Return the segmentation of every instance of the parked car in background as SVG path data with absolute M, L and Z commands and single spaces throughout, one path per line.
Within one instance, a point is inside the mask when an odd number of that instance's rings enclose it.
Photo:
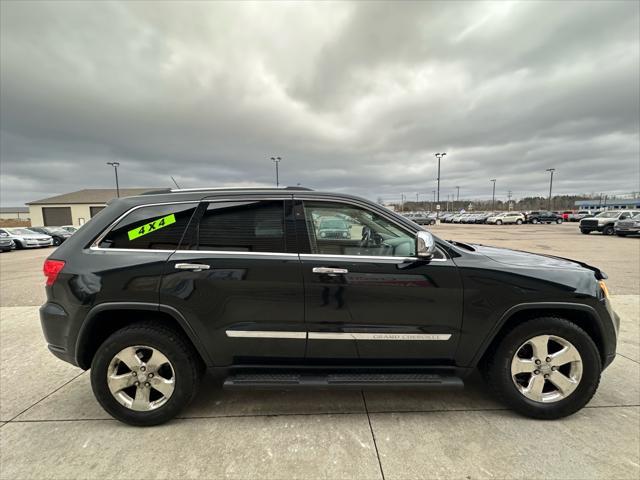
M 487 223 L 499 225 L 504 224 L 516 224 L 520 225 L 524 223 L 525 219 L 524 215 L 518 212 L 503 212 L 491 217 L 487 218 Z
M 8 233 L 0 233 L 0 251 L 4 252 L 9 251 L 15 249 L 15 244 L 13 240 L 9 237 Z
M 526 220 L 529 223 L 535 224 L 542 223 L 555 223 L 560 224 L 564 221 L 561 215 L 557 213 L 548 211 L 534 211 L 527 215 Z
M 340 218 L 328 217 L 322 217 L 319 222 L 318 233 L 319 238 L 346 239 L 351 239 L 351 235 L 349 226 L 346 221 Z
M 635 235 L 640 234 L 640 212 L 631 218 L 618 220 L 615 224 L 614 228 L 616 235 L 620 236 Z
M 574 214 L 574 211 L 572 210 L 566 210 L 561 213 L 563 220 L 564 221 L 569 221 L 569 217 Z
M 581 233 L 586 234 L 596 231 L 603 233 L 605 235 L 613 235 L 615 232 L 615 225 L 617 221 L 629 219 L 636 215 L 640 212 L 627 210 L 611 210 L 609 211 L 602 212 L 592 218 L 585 218 L 581 220 L 579 226 Z
M 54 246 L 58 246 L 62 243 L 73 234 L 59 227 L 30 227 L 29 230 L 43 234 L 48 235 L 52 237 Z
M 435 225 L 435 216 L 431 217 L 427 212 L 410 212 L 403 215 L 407 218 L 420 225 Z
M 568 215 L 568 221 L 575 222 L 580 221 L 581 219 L 590 217 L 595 216 L 596 212 L 594 212 L 590 210 L 580 210 L 578 211 Z
M 29 248 L 46 247 L 53 245 L 53 240 L 51 236 L 42 234 L 25 228 L 0 228 L 0 233 L 7 233 L 9 237 L 13 240 L 17 249 Z
M 479 213 L 477 219 L 476 218 L 476 223 L 481 224 L 486 224 L 488 219 L 496 214 L 495 212 L 481 212 L 483 213 Z

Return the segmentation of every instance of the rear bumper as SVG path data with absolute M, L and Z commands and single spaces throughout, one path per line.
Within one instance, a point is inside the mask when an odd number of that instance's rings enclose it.
M 47 302 L 39 310 L 41 324 L 48 348 L 55 356 L 78 367 L 75 356 L 75 336 L 71 331 L 72 323 L 67 313 L 63 307 L 53 302 Z

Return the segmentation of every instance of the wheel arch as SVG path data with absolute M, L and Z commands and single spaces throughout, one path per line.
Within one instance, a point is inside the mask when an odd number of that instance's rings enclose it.
M 589 335 L 596 345 L 600 354 L 602 365 L 606 365 L 607 354 L 605 346 L 605 334 L 597 313 L 593 308 L 587 305 L 567 303 L 540 303 L 538 304 L 520 304 L 512 307 L 503 314 L 495 329 L 481 348 L 474 361 L 474 365 L 481 365 L 485 364 L 500 342 L 515 326 L 538 317 L 547 316 L 556 316 L 572 322 L 584 330 Z
M 76 342 L 76 364 L 84 369 L 88 369 L 99 346 L 112 334 L 118 330 L 134 323 L 147 320 L 160 323 L 173 328 L 184 335 L 194 348 L 205 365 L 211 365 L 211 360 L 206 350 L 195 333 L 178 310 L 170 306 L 148 303 L 126 302 L 111 302 L 97 305 L 91 309 L 79 330 Z

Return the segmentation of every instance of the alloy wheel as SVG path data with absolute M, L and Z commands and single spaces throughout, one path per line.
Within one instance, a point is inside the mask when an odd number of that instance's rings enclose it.
M 171 397 L 175 388 L 175 373 L 172 365 L 165 355 L 155 348 L 139 345 L 125 348 L 116 354 L 110 362 L 107 372 L 107 384 L 112 395 L 120 404 L 134 411 L 147 411 L 154 410 L 164 405 Z
M 583 371 L 583 365 L 582 358 L 578 350 L 567 340 L 561 337 L 552 335 L 538 335 L 524 342 L 517 350 L 511 362 L 511 374 L 513 382 L 520 393 L 529 399 L 537 402 L 546 403 L 556 402 L 564 399 L 573 393 L 580 383 Z

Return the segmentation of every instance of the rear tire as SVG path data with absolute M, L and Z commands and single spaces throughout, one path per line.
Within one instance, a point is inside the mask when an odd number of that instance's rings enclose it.
M 58 246 L 62 243 L 60 238 L 58 237 L 53 237 L 53 246 Z
M 496 225 L 501 225 L 503 224 L 502 220 L 497 220 L 496 223 Z
M 620 237 L 624 237 L 628 235 L 625 233 L 620 232 L 616 232 L 616 235 Z
M 557 225 L 558 224 L 562 224 L 563 223 L 563 219 L 560 219 L 560 218 L 556 220 Z
M 599 384 L 602 365 L 598 349 L 589 335 L 577 325 L 561 318 L 553 317 L 540 317 L 518 325 L 511 330 L 501 341 L 486 366 L 486 378 L 499 399 L 514 410 L 526 416 L 539 419 L 557 419 L 573 414 L 582 408 L 591 400 Z
M 124 423 L 137 426 L 149 426 L 161 424 L 173 418 L 192 400 L 198 389 L 203 370 L 202 363 L 188 340 L 180 333 L 168 327 L 148 322 L 140 322 L 117 331 L 105 340 L 96 352 L 91 365 L 91 382 L 94 395 L 103 408 L 116 419 Z M 115 379 L 127 382 L 125 387 L 115 383 Z M 151 373 L 156 375 L 147 377 Z
M 517 225 L 522 225 L 523 223 L 524 222 L 520 219 L 517 219 L 516 222 Z
M 535 218 L 531 220 L 532 225 L 533 224 L 537 224 L 538 223 L 538 219 L 535 219 Z

